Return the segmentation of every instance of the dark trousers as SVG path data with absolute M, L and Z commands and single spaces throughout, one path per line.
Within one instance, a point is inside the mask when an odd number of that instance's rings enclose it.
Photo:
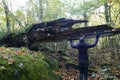
M 89 61 L 87 60 L 79 60 L 81 61 L 77 61 L 79 62 L 80 73 L 79 77 L 80 75 L 80 80 L 88 80 L 88 73 Z

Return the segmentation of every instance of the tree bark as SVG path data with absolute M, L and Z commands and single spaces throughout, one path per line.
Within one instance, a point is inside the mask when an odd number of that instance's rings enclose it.
M 109 10 L 110 10 L 108 4 L 109 3 L 104 3 L 105 10 L 104 15 L 105 13 L 106 24 L 108 24 L 110 22 L 109 17 L 110 17 Z
M 90 26 L 81 28 L 73 29 L 72 26 L 77 23 L 85 22 L 87 21 L 79 20 L 63 19 L 60 19 L 56 20 L 34 24 L 29 30 L 24 33 L 22 33 L 13 37 L 12 36 L 16 34 L 10 34 L 4 38 L 0 41 L 1 42 L 7 46 L 16 47 L 28 46 L 28 48 L 34 50 L 38 50 L 38 48 L 40 44 L 40 43 L 47 42 L 60 42 L 66 40 L 68 40 L 70 38 L 74 40 L 78 40 L 81 36 L 85 35 L 86 38 L 90 38 L 95 37 L 95 36 L 98 32 L 101 36 L 108 36 L 106 35 L 110 36 L 113 35 L 118 34 L 120 33 L 120 29 L 115 29 L 108 25 L 104 25 Z M 71 24 L 72 23 L 74 24 Z
M 8 33 L 10 33 L 10 19 L 8 6 L 5 0 L 2 0 L 2 2 L 4 6 L 5 13 L 6 17 L 6 24 Z
M 38 16 L 39 20 L 38 18 L 39 22 L 42 22 L 43 16 L 43 9 L 42 4 L 42 0 L 39 0 L 39 6 L 38 7 L 39 11 L 38 9 L 39 13 L 38 11 Z

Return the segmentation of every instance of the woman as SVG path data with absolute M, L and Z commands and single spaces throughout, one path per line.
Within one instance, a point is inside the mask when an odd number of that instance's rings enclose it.
M 77 44 L 73 44 L 72 39 L 69 40 L 70 42 L 71 47 L 74 48 L 78 49 L 79 54 L 78 55 L 78 60 L 80 71 L 80 80 L 83 80 L 84 77 L 84 80 L 88 80 L 88 71 L 89 63 L 88 56 L 88 52 L 87 52 L 89 48 L 95 47 L 97 45 L 98 41 L 98 40 L 100 36 L 98 33 L 96 36 L 96 39 L 94 43 L 93 44 L 89 44 L 85 43 L 85 41 L 83 37 L 80 38 L 78 43 Z

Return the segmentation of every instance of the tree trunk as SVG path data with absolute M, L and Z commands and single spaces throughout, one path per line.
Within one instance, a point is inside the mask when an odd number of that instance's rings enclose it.
M 0 41 L 1 42 L 7 46 L 18 47 L 23 46 L 28 46 L 30 50 L 31 49 L 34 50 L 38 50 L 39 46 L 40 43 L 47 42 L 60 42 L 66 40 L 68 40 L 69 37 L 74 40 L 78 40 L 81 36 L 85 35 L 87 39 L 88 38 L 95 37 L 96 33 L 98 33 L 102 36 L 100 37 L 108 35 L 109 36 L 113 35 L 118 34 L 120 33 L 120 29 L 115 29 L 108 25 L 104 25 L 92 26 L 85 27 L 74 29 L 73 30 L 72 26 L 77 23 L 85 22 L 87 21 L 81 20 L 76 20 L 66 19 L 62 18 L 62 19 L 53 20 L 53 21 L 44 22 L 32 25 L 31 24 L 31 28 L 27 31 L 26 29 L 26 33 L 20 34 L 14 37 L 10 37 L 14 35 L 13 34 L 9 35 L 5 38 Z M 52 47 L 54 51 L 56 51 L 55 47 L 56 47 L 54 43 L 53 43 Z M 66 48 L 67 45 L 65 44 L 60 47 L 65 48 Z
M 87 20 L 87 15 L 86 12 L 87 14 L 86 9 L 86 5 L 85 0 L 84 1 L 84 13 L 83 17 L 84 15 L 84 20 Z M 87 22 L 86 23 L 85 21 L 84 26 L 87 27 Z
M 4 6 L 5 13 L 6 17 L 6 25 L 8 33 L 10 33 L 10 19 L 8 6 L 5 0 L 2 0 L 2 2 Z
M 118 53 L 118 58 L 120 61 L 120 50 Z
M 39 10 L 38 14 L 38 18 L 39 22 L 41 22 L 43 18 L 43 9 L 42 4 L 42 0 L 39 0 L 39 3 L 38 10 L 39 8 L 38 12 Z
M 104 11 L 106 23 L 107 24 L 111 21 L 109 19 L 110 15 L 109 14 L 109 10 L 108 3 L 104 3 L 105 11 L 105 13 Z

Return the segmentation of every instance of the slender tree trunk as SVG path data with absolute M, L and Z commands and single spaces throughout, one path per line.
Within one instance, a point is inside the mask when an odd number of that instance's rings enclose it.
M 6 17 L 6 25 L 8 33 L 10 33 L 10 24 L 9 11 L 8 6 L 5 0 L 2 0 L 2 2 L 4 6 L 5 13 Z
M 118 58 L 120 61 L 120 50 L 118 53 Z
M 84 20 L 87 20 L 87 15 L 86 12 L 87 14 L 86 9 L 86 5 L 85 0 L 84 1 L 84 13 L 83 17 L 84 15 Z M 87 22 L 86 23 L 85 21 L 84 26 L 87 27 Z
M 42 21 L 43 17 L 43 9 L 42 4 L 42 0 L 39 0 L 39 6 L 38 10 L 39 8 L 38 12 L 39 10 L 38 15 L 39 19 L 38 19 L 40 23 Z
M 110 17 L 109 12 L 109 10 L 108 3 L 104 3 L 105 11 L 104 13 L 105 15 L 106 24 L 110 22 L 109 17 Z

